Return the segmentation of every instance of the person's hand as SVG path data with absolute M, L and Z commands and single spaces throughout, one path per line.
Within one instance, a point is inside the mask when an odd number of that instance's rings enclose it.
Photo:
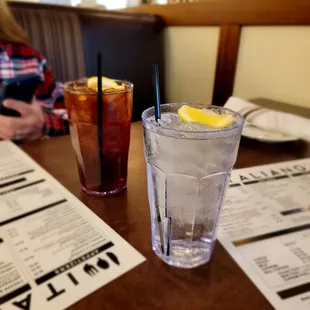
M 41 104 L 33 100 L 32 104 L 27 104 L 24 102 L 8 99 L 2 102 L 6 108 L 14 110 L 20 113 L 22 115 L 19 117 L 11 117 L 0 115 L 0 139 L 6 140 L 25 141 L 30 141 L 39 139 L 43 136 L 44 120 Z

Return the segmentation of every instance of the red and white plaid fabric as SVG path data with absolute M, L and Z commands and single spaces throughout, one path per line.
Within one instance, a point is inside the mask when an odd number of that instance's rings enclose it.
M 51 68 L 49 67 L 45 58 L 38 52 L 26 45 L 5 43 L 0 43 L 0 90 L 3 81 L 20 75 L 35 73 L 39 74 L 41 76 L 42 82 L 37 88 L 36 93 L 36 99 L 41 103 L 45 119 L 45 136 L 57 136 L 67 134 L 69 133 L 69 126 L 65 111 L 56 108 L 63 105 L 64 96 L 63 95 L 63 85 L 60 83 L 54 80 Z

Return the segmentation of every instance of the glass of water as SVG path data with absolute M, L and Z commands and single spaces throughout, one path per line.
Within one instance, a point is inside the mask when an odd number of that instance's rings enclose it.
M 189 104 L 192 108 L 207 109 L 210 113 L 229 114 L 234 117 L 234 121 L 228 128 L 216 129 L 197 123 L 184 123 L 178 118 L 177 110 L 185 104 L 163 104 L 161 108 L 161 119 L 156 122 L 154 115 L 154 108 L 147 109 L 142 114 L 144 133 L 145 157 L 147 165 L 147 178 L 152 230 L 152 246 L 155 253 L 165 262 L 170 265 L 183 268 L 192 268 L 203 264 L 209 261 L 215 244 L 217 223 L 231 172 L 236 160 L 243 124 L 243 116 L 224 108 L 200 104 Z

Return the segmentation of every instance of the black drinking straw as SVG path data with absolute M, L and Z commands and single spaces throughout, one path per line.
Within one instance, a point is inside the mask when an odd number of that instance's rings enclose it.
M 99 164 L 100 182 L 100 186 L 98 187 L 102 188 L 103 184 L 103 170 L 102 172 L 103 164 L 103 114 L 102 93 L 102 61 L 101 52 L 98 52 L 97 57 L 97 110 L 98 124 L 97 128 L 98 144 L 99 150 L 98 154 L 99 158 Z
M 153 79 L 154 95 L 155 101 L 154 99 L 155 111 L 155 120 L 158 121 L 158 119 L 161 119 L 161 115 L 160 104 L 161 106 L 160 99 L 160 94 L 159 77 L 159 73 L 158 64 L 154 64 L 153 67 Z
M 158 119 L 161 119 L 160 104 L 160 97 L 159 78 L 159 74 L 158 65 L 154 63 L 153 68 L 153 78 L 154 96 L 155 116 L 155 120 L 158 121 Z M 164 242 L 163 223 L 161 217 L 159 206 L 157 200 L 155 200 L 156 222 L 157 220 L 159 239 L 160 237 L 160 245 L 162 253 L 165 254 L 164 246 Z M 155 176 L 153 174 L 153 183 L 156 184 L 155 180 Z

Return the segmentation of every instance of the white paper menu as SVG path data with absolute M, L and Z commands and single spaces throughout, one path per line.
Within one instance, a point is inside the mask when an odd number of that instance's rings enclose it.
M 144 261 L 144 257 L 140 254 L 50 175 L 37 164 L 27 155 L 11 142 L 4 141 L 0 143 L 0 310 L 59 310 L 64 309 L 118 277 Z
M 229 253 L 274 307 L 278 310 L 310 310 L 310 159 L 299 160 L 232 171 L 229 189 L 226 196 L 226 202 L 222 211 L 218 233 L 218 239 Z

